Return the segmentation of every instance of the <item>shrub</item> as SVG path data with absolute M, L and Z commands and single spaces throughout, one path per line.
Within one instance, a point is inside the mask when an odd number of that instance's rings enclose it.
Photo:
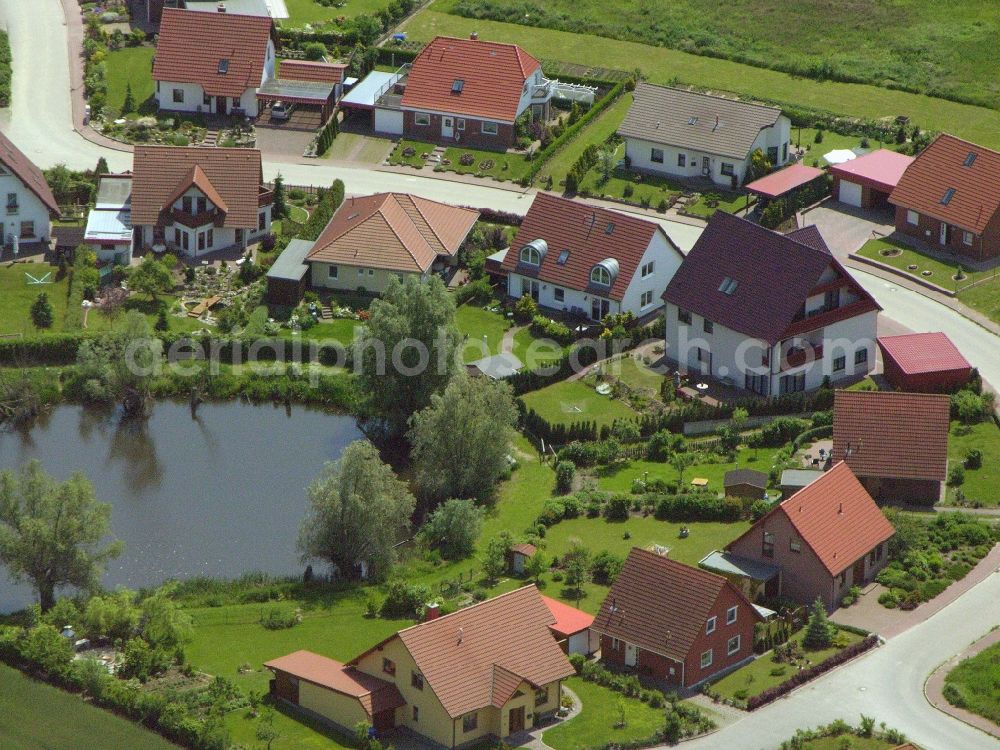
M 965 467 L 960 464 L 956 464 L 951 467 L 948 476 L 948 484 L 951 486 L 959 486 L 963 484 L 965 480 Z
M 628 497 L 624 495 L 614 495 L 607 503 L 605 507 L 604 514 L 608 520 L 617 521 L 623 521 L 628 519 L 631 507 L 631 503 Z
M 605 585 L 609 585 L 614 582 L 620 572 L 624 562 L 622 558 L 611 553 L 605 550 L 597 554 L 593 559 L 591 563 L 591 578 L 594 583 Z
M 672 454 L 676 452 L 683 452 L 686 448 L 686 441 L 683 435 L 673 433 L 666 430 L 660 430 L 653 434 L 649 439 L 647 443 L 647 457 L 650 461 L 663 462 L 667 461 Z
M 306 60 L 313 61 L 320 61 L 325 57 L 327 50 L 323 44 L 319 42 L 312 42 L 305 45 L 304 50 Z
M 575 476 L 576 470 L 576 466 L 572 461 L 566 460 L 559 460 L 556 466 L 556 491 L 560 494 L 566 494 L 571 491 Z
M 272 630 L 290 629 L 300 622 L 300 615 L 295 611 L 286 609 L 279 607 L 272 607 L 261 619 L 261 624 L 265 629 Z
M 387 584 L 387 595 L 381 606 L 381 613 L 383 617 L 395 618 L 408 617 L 416 617 L 426 602 L 430 600 L 432 594 L 427 586 L 410 584 L 400 579 L 394 579 Z
M 538 314 L 538 308 L 537 304 L 532 297 L 526 295 L 519 298 L 514 308 L 514 315 L 516 320 L 520 323 L 526 323 L 532 320 Z
M 493 290 L 488 279 L 484 277 L 468 283 L 458 288 L 455 293 L 455 302 L 457 306 L 468 302 L 479 305 L 484 305 L 489 303 L 493 298 Z
M 966 454 L 964 461 L 965 468 L 972 470 L 978 469 L 982 467 L 983 454 L 980 449 L 970 449 Z
M 563 346 L 570 344 L 573 340 L 573 333 L 565 324 L 552 320 L 545 316 L 541 315 L 534 315 L 530 327 L 531 332 L 538 338 L 546 338 L 551 339 Z

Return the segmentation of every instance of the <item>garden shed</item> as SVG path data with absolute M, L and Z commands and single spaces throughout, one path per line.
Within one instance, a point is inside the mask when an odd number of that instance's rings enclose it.
M 305 262 L 306 256 L 313 247 L 313 243 L 300 239 L 292 239 L 267 272 L 266 298 L 269 303 L 293 307 L 299 304 L 306 288 L 309 266 Z
M 723 485 L 726 497 L 753 499 L 764 499 L 766 495 L 766 490 L 769 476 L 763 472 L 745 468 L 732 470 L 725 473 Z

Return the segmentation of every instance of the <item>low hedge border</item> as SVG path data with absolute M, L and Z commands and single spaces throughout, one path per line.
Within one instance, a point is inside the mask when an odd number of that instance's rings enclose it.
M 748 698 L 746 707 L 747 711 L 753 711 L 776 700 L 802 685 L 874 647 L 880 642 L 877 635 L 868 635 L 861 641 L 851 645 L 820 663 L 799 671 L 787 680 L 754 696 Z

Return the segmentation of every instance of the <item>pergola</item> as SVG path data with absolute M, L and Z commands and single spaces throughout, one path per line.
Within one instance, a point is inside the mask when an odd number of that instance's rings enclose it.
M 312 105 L 321 107 L 321 122 L 325 122 L 332 113 L 335 102 L 335 96 L 336 88 L 335 84 L 324 82 L 289 80 L 277 78 L 270 78 L 265 81 L 257 91 L 257 99 L 262 102 L 272 102 L 279 101 L 301 105 Z

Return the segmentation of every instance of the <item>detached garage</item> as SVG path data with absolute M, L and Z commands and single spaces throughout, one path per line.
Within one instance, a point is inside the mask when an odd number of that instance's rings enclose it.
M 909 156 L 885 149 L 879 149 L 844 163 L 831 166 L 830 171 L 834 179 L 833 194 L 843 204 L 861 208 L 889 209 L 888 197 L 914 158 Z
M 972 366 L 943 332 L 908 334 L 878 338 L 877 342 L 882 354 L 885 377 L 894 388 L 907 392 L 952 393 L 968 383 L 972 375 Z

